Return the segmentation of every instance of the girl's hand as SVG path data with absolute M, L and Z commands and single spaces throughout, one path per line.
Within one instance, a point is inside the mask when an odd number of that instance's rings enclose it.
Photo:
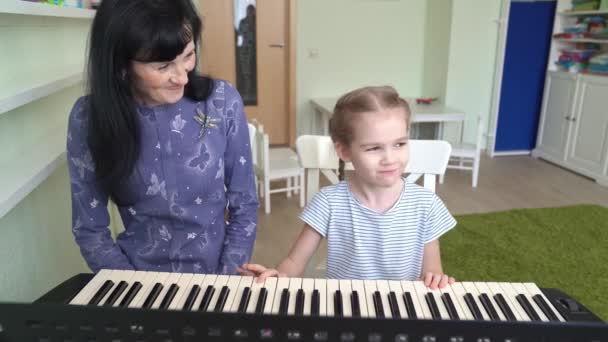
M 428 272 L 420 279 L 423 280 L 425 285 L 431 289 L 443 288 L 450 284 L 455 283 L 455 279 L 445 274 L 441 274 L 437 273 Z
M 256 264 L 245 264 L 241 266 L 243 267 L 237 268 L 237 270 L 241 276 L 253 276 L 256 278 L 256 282 L 260 283 L 264 282 L 266 278 L 271 277 L 285 277 L 286 275 L 282 273 L 275 269 L 269 269 L 262 265 Z

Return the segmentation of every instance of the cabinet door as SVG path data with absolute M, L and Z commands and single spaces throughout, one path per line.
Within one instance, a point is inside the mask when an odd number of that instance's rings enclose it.
M 573 103 L 576 87 L 576 75 L 564 72 L 549 72 L 547 77 L 543 103 L 543 112 L 542 112 L 537 145 L 539 150 L 561 160 L 566 159 L 566 146 L 570 124 L 569 119 L 573 110 Z
M 571 140 L 569 144 L 568 162 L 577 167 L 596 174 L 603 173 L 608 153 L 608 79 L 598 76 L 584 75 L 581 78 L 577 101 L 575 114 L 572 119 L 573 125 L 573 132 Z

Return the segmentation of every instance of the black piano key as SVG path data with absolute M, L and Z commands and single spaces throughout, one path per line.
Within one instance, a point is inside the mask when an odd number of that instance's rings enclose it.
M 238 313 L 245 313 L 247 309 L 250 299 L 251 295 L 251 291 L 250 287 L 245 287 L 238 307 Z
M 491 321 L 500 321 L 500 317 L 497 312 L 489 297 L 486 293 L 479 294 L 479 298 L 486 311 L 490 317 Z
M 295 315 L 297 316 L 301 316 L 304 314 L 305 294 L 303 290 L 301 289 L 300 288 L 297 292 L 296 296 Z
M 343 307 L 343 301 L 342 294 L 340 290 L 337 290 L 334 294 L 334 316 L 337 317 L 342 317 L 344 316 Z
M 446 307 L 451 320 L 460 320 L 460 318 L 458 314 L 455 306 L 453 302 L 449 293 L 446 293 L 442 294 L 442 300 L 445 306 Z
M 226 286 L 223 286 L 221 290 L 217 301 L 214 310 L 214 312 L 222 312 L 224 308 L 226 301 L 230 291 L 229 287 L 225 285 Z
M 96 293 L 91 299 L 88 304 L 89 305 L 98 305 L 99 303 L 110 290 L 114 285 L 114 282 L 110 280 L 106 280 L 104 283 Z
M 499 307 L 509 322 L 510 321 L 516 321 L 516 318 L 508 304 L 503 295 L 499 293 L 495 295 L 494 294 L 494 298 L 498 304 Z
M 388 296 L 388 300 L 389 302 L 390 308 L 393 318 L 401 318 L 401 314 L 399 308 L 396 295 L 394 291 L 391 291 Z
M 163 288 L 163 285 L 160 283 L 156 283 L 153 287 L 150 293 L 144 302 L 142 308 L 147 309 L 151 308 L 155 301 L 159 295 Z
M 179 286 L 176 284 L 171 284 L 161 303 L 159 308 L 162 310 L 167 309 L 170 305 L 179 289 Z
M 261 288 L 260 291 L 256 305 L 255 313 L 259 315 L 264 313 L 264 309 L 267 298 L 268 292 L 269 291 L 265 288 Z
M 207 311 L 215 291 L 215 289 L 212 285 L 208 285 L 206 289 L 202 299 L 199 307 L 199 311 Z
M 520 294 L 516 296 L 516 298 L 519 303 L 525 311 L 532 321 L 541 321 L 541 317 L 537 314 L 532 305 L 528 300 L 525 295 L 521 294 Z
M 190 311 L 192 308 L 196 299 L 200 292 L 200 286 L 198 285 L 194 285 L 190 291 L 186 300 L 183 307 L 183 310 Z
M 431 293 L 426 293 L 425 298 L 426 302 L 430 310 L 433 319 L 438 320 L 442 319 L 441 318 L 440 312 L 436 302 L 435 299 L 434 295 Z
M 385 318 L 385 316 L 384 309 L 382 304 L 381 295 L 379 291 L 375 291 L 373 295 L 373 301 L 376 314 L 377 318 Z
M 361 313 L 360 304 L 358 293 L 357 291 L 353 291 L 351 294 L 350 299 L 351 297 L 351 302 L 352 316 L 358 318 L 356 317 L 361 317 Z
M 128 307 L 128 306 L 133 300 L 137 294 L 141 289 L 144 286 L 139 282 L 135 282 L 127 292 L 125 296 L 123 298 L 119 305 L 119 307 Z
M 320 296 L 319 292 L 316 288 L 312 293 L 311 302 L 311 316 L 316 317 L 320 315 Z
M 119 283 L 114 289 L 104 304 L 104 306 L 113 306 L 120 296 L 125 290 L 128 286 L 127 282 L 123 280 L 119 282 Z
M 412 298 L 411 294 L 410 292 L 406 292 L 403 294 L 403 298 L 405 303 L 405 307 L 409 318 L 411 319 L 415 319 L 417 318 L 417 314 L 415 308 Z
M 550 321 L 559 321 L 559 318 L 558 318 L 550 307 L 548 303 L 544 300 L 543 296 L 539 294 L 537 294 L 532 297 L 533 299 L 537 304 Z
M 282 291 L 280 299 L 279 312 L 280 315 L 287 315 L 288 311 L 289 297 L 289 290 L 286 288 L 282 290 Z
M 479 308 L 476 303 L 472 294 L 470 293 L 466 293 L 464 297 L 464 299 L 469 309 L 472 313 L 475 320 L 484 320 L 484 318 Z

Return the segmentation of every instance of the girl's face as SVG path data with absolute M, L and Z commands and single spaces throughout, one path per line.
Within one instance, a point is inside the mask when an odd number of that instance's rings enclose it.
M 194 69 L 196 61 L 195 46 L 193 42 L 189 42 L 186 46 L 183 52 L 172 61 L 162 62 L 150 62 L 146 63 L 134 61 L 132 63 L 132 89 L 136 99 L 143 104 L 147 106 L 152 106 L 176 103 L 183 97 L 185 85 L 188 83 L 188 73 Z
M 409 160 L 409 133 L 406 120 L 406 114 L 404 108 L 394 108 L 371 112 L 358 114 L 357 119 L 352 121 L 353 139 L 348 147 L 337 142 L 336 146 L 338 154 L 343 161 L 351 161 L 355 169 L 355 176 L 361 182 L 374 187 L 391 187 L 399 182 Z

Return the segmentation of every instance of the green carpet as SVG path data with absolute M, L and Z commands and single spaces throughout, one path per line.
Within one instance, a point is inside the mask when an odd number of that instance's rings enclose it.
M 458 224 L 456 228 L 441 238 L 442 260 L 445 272 L 462 281 L 491 281 L 534 282 L 540 287 L 552 287 L 560 289 L 579 301 L 604 320 L 608 320 L 608 208 L 592 205 L 582 205 L 571 207 L 515 210 L 495 213 L 457 216 Z

